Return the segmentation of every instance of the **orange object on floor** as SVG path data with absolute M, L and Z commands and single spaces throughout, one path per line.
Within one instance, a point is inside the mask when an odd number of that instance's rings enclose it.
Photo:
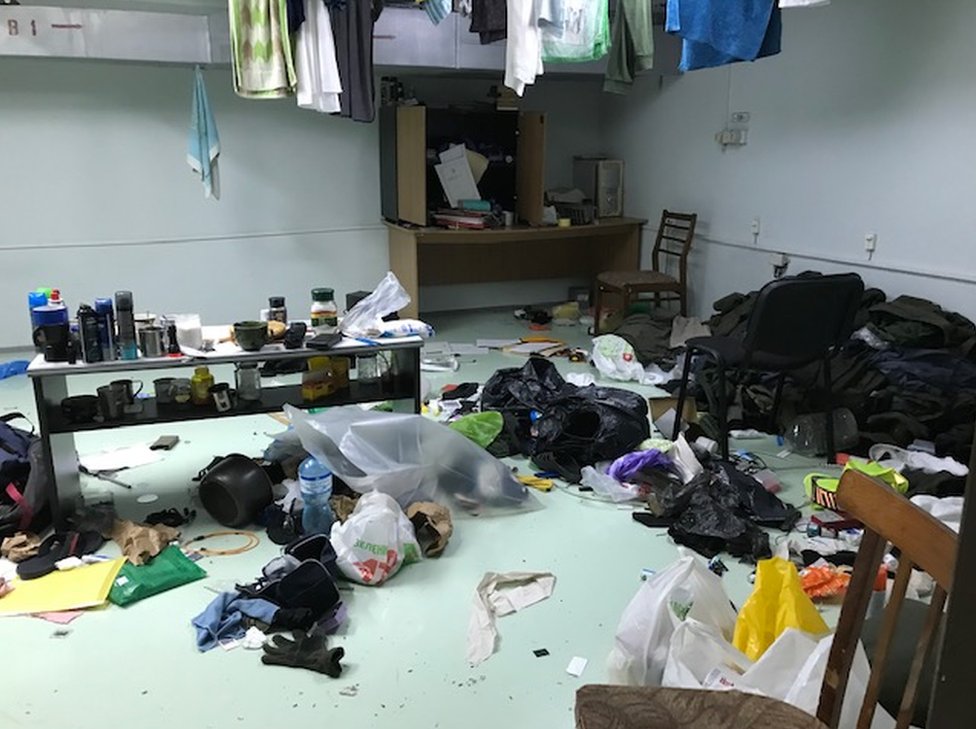
M 845 593 L 851 578 L 850 574 L 828 566 L 821 566 L 817 567 L 808 567 L 801 572 L 801 582 L 804 593 L 812 599 L 820 599 L 832 597 Z

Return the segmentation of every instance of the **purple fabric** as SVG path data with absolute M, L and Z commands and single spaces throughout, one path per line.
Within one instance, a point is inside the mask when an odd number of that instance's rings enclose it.
M 642 471 L 658 468 L 670 470 L 671 462 L 667 455 L 656 449 L 644 451 L 639 451 L 627 454 L 616 459 L 610 466 L 607 474 L 621 482 L 631 481 L 635 475 Z

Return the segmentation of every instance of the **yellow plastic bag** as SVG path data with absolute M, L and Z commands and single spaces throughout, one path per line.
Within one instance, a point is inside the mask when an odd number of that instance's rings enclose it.
M 829 629 L 812 602 L 803 591 L 797 568 L 790 562 L 779 557 L 758 562 L 753 592 L 743 605 L 737 618 L 732 644 L 755 662 L 779 636 L 787 628 L 796 628 L 817 637 L 827 634 Z

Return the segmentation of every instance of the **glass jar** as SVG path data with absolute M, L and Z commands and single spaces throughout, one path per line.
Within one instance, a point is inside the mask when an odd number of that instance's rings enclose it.
M 214 377 L 206 366 L 195 367 L 194 373 L 190 380 L 191 384 L 191 396 L 193 404 L 198 405 L 208 405 L 210 402 L 210 395 L 209 390 L 215 383 Z
M 372 354 L 366 355 L 357 355 L 357 365 L 358 381 L 364 384 L 374 384 L 379 382 L 380 374 L 377 355 Z
M 238 363 L 235 373 L 235 379 L 238 398 L 245 401 L 259 401 L 261 398 L 261 380 L 258 363 Z
M 311 325 L 316 334 L 330 334 L 336 331 L 338 324 L 338 309 L 334 297 L 334 290 L 330 288 L 316 288 L 311 291 L 312 301 L 310 313 Z
M 349 358 L 345 357 L 332 357 L 332 368 L 335 385 L 337 389 L 348 389 L 350 382 L 350 375 L 349 377 L 350 363 Z
M 268 321 L 276 321 L 287 324 L 288 321 L 285 297 L 277 296 L 269 297 Z

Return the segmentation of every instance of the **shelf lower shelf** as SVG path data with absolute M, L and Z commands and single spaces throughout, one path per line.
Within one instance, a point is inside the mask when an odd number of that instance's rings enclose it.
M 231 410 L 219 413 L 211 403 L 205 406 L 193 405 L 159 404 L 155 398 L 145 398 L 138 401 L 142 406 L 142 412 L 124 415 L 122 419 L 76 423 L 68 421 L 57 406 L 48 408 L 48 432 L 53 435 L 166 423 L 173 423 L 261 414 L 281 411 L 286 403 L 301 408 L 319 408 L 385 400 L 413 400 L 416 394 L 410 387 L 409 378 L 402 378 L 388 384 L 351 382 L 349 387 L 324 398 L 309 402 L 302 400 L 300 385 L 284 385 L 262 389 L 260 401 L 238 401 Z

